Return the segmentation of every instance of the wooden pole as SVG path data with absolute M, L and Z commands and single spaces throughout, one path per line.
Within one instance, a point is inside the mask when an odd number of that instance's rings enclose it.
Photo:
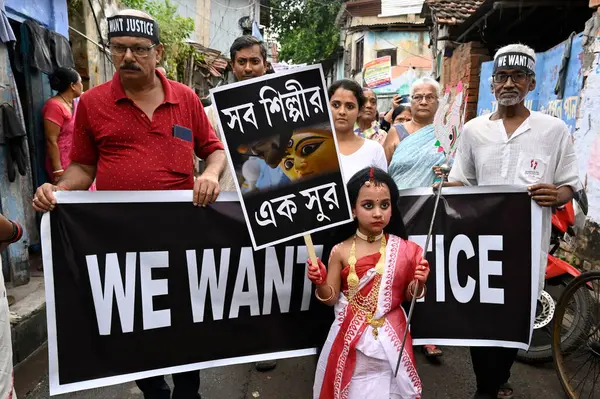
M 318 266 L 318 263 L 316 254 L 311 235 L 306 233 L 303 237 L 306 245 L 309 256 L 310 259 L 313 266 Z

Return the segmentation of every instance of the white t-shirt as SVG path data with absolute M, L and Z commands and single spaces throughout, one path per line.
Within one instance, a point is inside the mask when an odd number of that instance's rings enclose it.
M 532 110 L 530 115 L 512 135 L 508 137 L 502 120 L 490 120 L 490 114 L 478 117 L 465 124 L 457 149 L 456 157 L 448 181 L 459 181 L 466 185 L 512 185 L 527 186 L 538 183 L 554 184 L 559 187 L 568 185 L 577 192 L 581 187 L 576 156 L 571 136 L 565 123 L 560 119 Z M 540 290 L 543 288 L 551 230 L 551 208 L 544 207 L 542 223 L 542 250 L 540 274 Z
M 342 172 L 344 179 L 344 184 L 347 184 L 350 179 L 359 171 L 367 167 L 377 167 L 387 172 L 388 168 L 384 150 L 382 146 L 378 142 L 371 140 L 364 140 L 363 144 L 357 151 L 350 155 L 346 155 L 340 154 Z

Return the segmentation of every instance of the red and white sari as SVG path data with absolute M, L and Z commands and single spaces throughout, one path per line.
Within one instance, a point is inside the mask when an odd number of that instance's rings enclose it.
M 404 301 L 407 286 L 413 278 L 416 267 L 422 256 L 422 249 L 415 243 L 390 235 L 387 241 L 385 267 L 381 280 L 375 319 L 385 318 L 384 326 L 379 328 L 377 339 L 373 333 L 373 327 L 366 322 L 366 315 L 362 312 L 356 312 L 350 305 L 346 296 L 347 288 L 348 265 L 342 271 L 342 292 L 335 308 L 336 319 L 331 328 L 318 362 L 313 393 L 315 399 L 419 399 L 421 395 L 421 382 L 415 367 L 411 338 L 409 333 L 406 342 L 398 375 L 394 378 L 394 373 L 406 324 L 406 314 L 400 305 Z M 380 257 L 379 252 L 359 259 L 354 267 L 360 280 L 359 285 L 360 292 L 365 298 L 373 287 L 376 280 L 375 266 Z

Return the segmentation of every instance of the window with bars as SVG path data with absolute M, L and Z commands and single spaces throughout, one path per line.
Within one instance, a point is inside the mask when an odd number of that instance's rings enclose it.
M 354 68 L 356 72 L 362 71 L 364 62 L 364 38 L 360 38 L 356 43 L 355 48 L 355 68 Z

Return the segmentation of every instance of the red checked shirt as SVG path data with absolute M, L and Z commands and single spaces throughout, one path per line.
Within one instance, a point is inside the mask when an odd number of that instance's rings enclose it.
M 115 73 L 112 80 L 90 90 L 81 96 L 76 114 L 74 138 L 71 153 L 71 160 L 77 163 L 97 166 L 96 183 L 97 190 L 179 190 L 192 189 L 194 181 L 194 152 L 200 158 L 205 159 L 216 150 L 222 150 L 223 146 L 208 121 L 199 98 L 190 88 L 177 82 L 167 80 L 162 74 L 158 73 L 164 89 L 164 101 L 155 111 L 151 120 L 134 102 L 127 97 L 120 81 L 119 75 Z M 192 142 L 173 136 L 173 129 L 175 125 L 190 129 L 192 133 Z

